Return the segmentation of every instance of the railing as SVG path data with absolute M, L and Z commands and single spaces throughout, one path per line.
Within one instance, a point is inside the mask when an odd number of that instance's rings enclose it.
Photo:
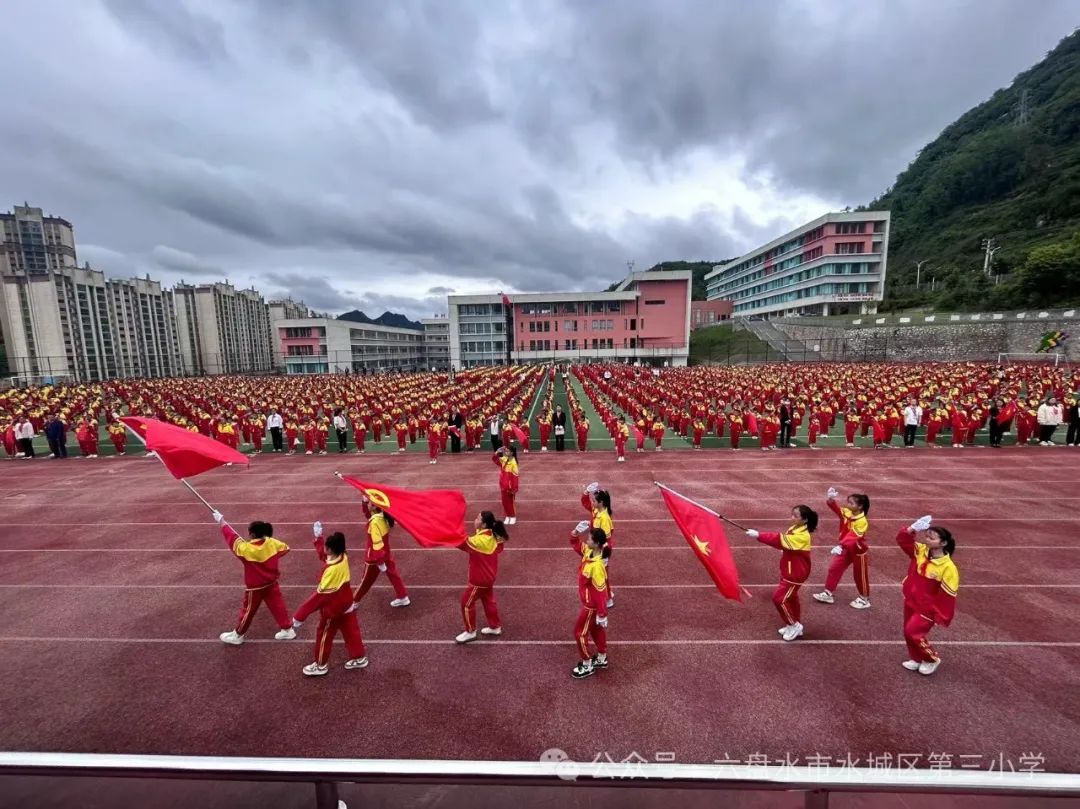
M 451 785 L 473 787 L 479 792 L 492 787 L 586 787 L 603 790 L 632 789 L 664 789 L 784 791 L 802 793 L 806 809 L 827 809 L 832 793 L 882 794 L 887 793 L 943 794 L 954 796 L 1009 796 L 1034 799 L 1053 797 L 1080 798 L 1080 775 L 1039 772 L 995 772 L 955 769 L 878 769 L 851 767 L 767 766 L 714 764 L 571 762 L 561 750 L 548 750 L 539 762 L 242 758 L 45 753 L 0 753 L 0 776 L 38 776 L 58 778 L 141 778 L 204 781 L 288 782 L 313 784 L 312 806 L 318 809 L 340 809 L 341 784 L 384 785 Z M 43 784 L 39 794 L 44 795 L 48 787 Z M 621 803 L 612 795 L 612 806 Z M 474 796 L 472 804 L 484 804 Z

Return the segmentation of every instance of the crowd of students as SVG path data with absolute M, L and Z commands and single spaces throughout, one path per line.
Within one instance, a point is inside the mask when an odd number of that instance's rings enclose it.
M 1060 441 L 1063 426 L 1065 445 L 1080 447 L 1080 373 L 1061 367 L 1028 363 L 1003 367 L 978 363 L 848 364 L 817 363 L 728 368 L 702 367 L 657 370 L 620 365 L 579 365 L 560 375 L 551 367 L 495 367 L 459 372 L 456 376 L 425 374 L 403 376 L 223 377 L 159 380 L 119 380 L 97 384 L 15 389 L 0 392 L 0 435 L 7 458 L 34 458 L 33 438 L 44 431 L 52 457 L 65 457 L 71 433 L 83 457 L 97 457 L 102 429 L 118 455 L 128 452 L 129 435 L 116 419 L 125 413 L 155 417 L 251 451 L 309 455 L 366 450 L 369 441 L 395 440 L 398 451 L 426 442 L 431 464 L 443 453 L 478 450 L 489 437 L 524 451 L 556 449 L 588 450 L 591 433 L 602 427 L 621 462 L 632 441 L 636 451 L 662 450 L 666 435 L 683 437 L 699 450 L 708 435 L 737 450 L 752 442 L 764 452 L 802 444 L 816 449 L 823 438 L 842 435 L 844 446 L 915 447 L 919 433 L 927 446 L 973 446 L 980 431 L 987 431 L 991 448 L 1005 444 L 1050 446 Z M 569 414 L 554 403 L 556 389 L 565 390 Z M 542 386 L 542 400 L 532 405 Z

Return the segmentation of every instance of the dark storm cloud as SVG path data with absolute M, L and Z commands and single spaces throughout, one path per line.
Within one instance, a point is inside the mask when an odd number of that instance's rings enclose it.
M 628 259 L 640 269 L 659 261 L 730 258 L 830 208 L 870 201 L 942 127 L 1038 59 L 1072 28 L 1075 3 L 1044 0 L 1035 15 L 1022 0 L 863 3 L 787 0 L 766 3 L 622 2 L 617 6 L 584 3 L 292 2 L 105 0 L 77 4 L 43 0 L 11 6 L 0 31 L 0 71 L 19 80 L 1 84 L 0 172 L 7 195 L 0 207 L 27 200 L 74 221 L 80 250 L 108 273 L 160 272 L 164 279 L 221 277 L 301 299 L 320 310 L 394 307 L 416 318 L 443 308 L 448 291 L 601 289 L 624 274 Z

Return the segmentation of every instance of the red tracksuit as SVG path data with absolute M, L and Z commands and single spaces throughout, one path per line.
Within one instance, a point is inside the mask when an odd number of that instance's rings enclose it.
M 799 623 L 801 619 L 801 607 L 799 599 L 799 590 L 809 576 L 811 569 L 811 536 L 805 526 L 790 526 L 786 533 L 763 532 L 759 534 L 758 541 L 762 543 L 781 550 L 780 570 L 781 580 L 774 592 L 772 600 L 784 623 L 788 625 Z
M 246 633 L 261 604 L 264 602 L 281 630 L 291 628 L 291 621 L 278 582 L 280 575 L 279 567 L 280 559 L 290 550 L 286 544 L 274 538 L 243 540 L 229 524 L 223 523 L 221 527 L 225 542 L 235 556 L 243 562 L 245 583 L 245 595 L 235 631 L 242 636 Z
M 595 622 L 599 618 L 606 618 L 608 593 L 605 568 L 599 554 L 594 554 L 578 536 L 572 534 L 570 540 L 572 547 L 581 557 L 578 570 L 578 583 L 579 597 L 582 607 L 575 625 L 575 637 L 581 661 L 590 660 L 589 639 L 591 637 L 598 653 L 606 654 L 607 647 L 606 629 Z
M 629 438 L 629 429 L 624 423 L 618 423 L 615 427 L 615 432 L 614 437 L 617 455 L 617 459 L 625 457 L 625 450 L 627 442 Z
M 865 540 L 865 535 L 868 529 L 868 522 L 865 514 L 853 515 L 849 509 L 839 507 L 834 500 L 827 500 L 827 506 L 840 517 L 839 545 L 844 549 L 842 554 L 833 558 L 827 574 L 825 589 L 834 593 L 844 573 L 850 565 L 854 564 L 853 575 L 858 593 L 865 598 L 869 598 L 870 589 L 868 575 L 868 546 Z
M 927 635 L 935 625 L 949 626 L 954 616 L 960 575 L 956 566 L 948 554 L 936 559 L 930 558 L 928 546 L 916 542 L 915 533 L 905 527 L 897 534 L 896 541 L 911 560 L 907 575 L 903 581 L 904 609 L 904 633 L 910 659 L 919 662 L 936 662 L 939 658 L 928 642 Z
M 334 563 L 328 563 L 322 538 L 316 538 L 315 547 L 324 566 L 317 589 L 296 611 L 295 620 L 301 623 L 317 609 L 320 613 L 320 619 L 316 634 L 315 649 L 315 662 L 325 666 L 329 659 L 335 636 L 338 632 L 342 634 L 350 659 L 358 659 L 366 656 L 363 640 L 356 613 L 348 612 L 353 602 L 347 553 Z
M 397 599 L 406 598 L 408 593 L 392 555 L 388 536 L 390 527 L 382 513 L 372 514 L 366 502 L 362 506 L 367 520 L 367 547 L 365 553 L 365 571 L 360 584 L 355 593 L 354 600 L 359 602 L 371 588 L 380 573 L 379 565 L 383 565 L 387 576 L 393 587 Z
M 519 468 L 516 460 L 509 456 L 502 457 L 496 453 L 493 457 L 493 461 L 500 469 L 499 485 L 502 505 L 505 517 L 516 517 L 515 497 L 519 489 Z
M 481 601 L 488 625 L 492 629 L 502 628 L 494 591 L 494 586 L 497 575 L 499 555 L 503 552 L 503 543 L 497 541 L 490 530 L 482 529 L 457 547 L 467 553 L 469 558 L 468 585 L 461 598 L 461 605 L 464 627 L 467 632 L 476 632 L 476 600 Z

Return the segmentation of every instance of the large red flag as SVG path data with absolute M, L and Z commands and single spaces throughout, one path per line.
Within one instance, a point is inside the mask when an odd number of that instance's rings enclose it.
M 745 422 L 748 432 L 753 436 L 757 436 L 759 428 L 756 416 L 752 413 L 748 413 Z
M 528 439 L 524 431 L 515 423 L 511 422 L 510 427 L 513 434 L 520 445 L 524 447 L 528 443 Z
M 661 494 L 667 507 L 684 537 L 699 560 L 705 567 L 720 593 L 726 598 L 741 601 L 742 597 L 738 574 L 721 521 L 715 513 L 661 485 Z
M 427 547 L 459 545 L 467 539 L 464 525 L 466 504 L 463 494 L 457 490 L 407 490 L 342 476 L 341 479 L 366 495 L 370 501 L 392 516 L 421 545 Z
M 1002 408 L 998 414 L 996 420 L 999 425 L 1004 425 L 1014 418 L 1017 409 L 1015 401 L 1011 401 Z
M 188 478 L 228 463 L 248 465 L 250 460 L 247 456 L 211 438 L 153 418 L 125 416 L 119 420 L 137 433 L 145 442 L 147 449 L 156 453 L 170 473 L 177 479 Z
M 509 309 L 513 306 L 510 299 L 506 294 L 501 294 L 503 306 Z

